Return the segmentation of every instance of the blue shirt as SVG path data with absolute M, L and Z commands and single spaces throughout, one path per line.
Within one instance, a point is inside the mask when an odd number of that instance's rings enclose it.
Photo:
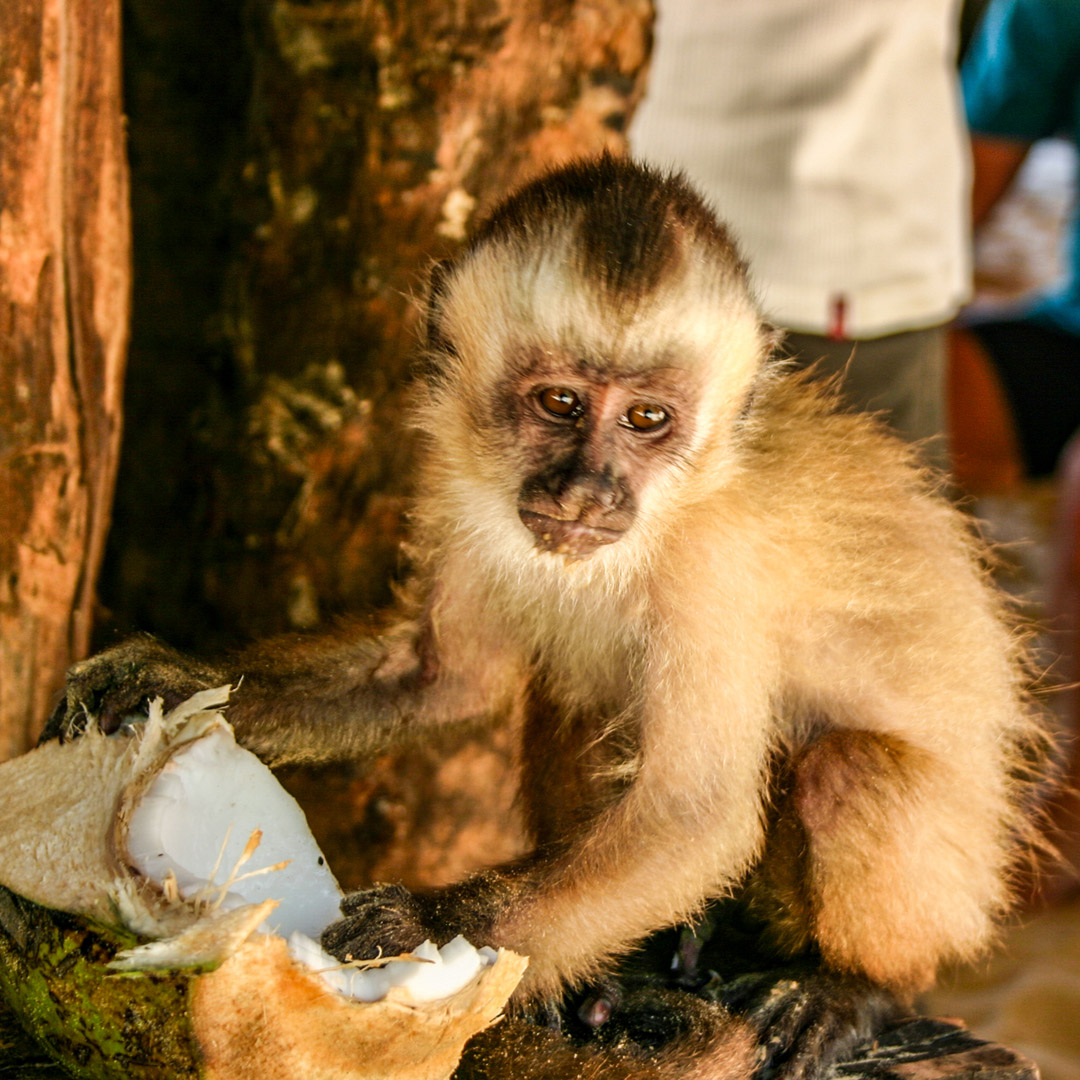
M 961 73 L 965 107 L 971 130 L 981 134 L 1027 141 L 1063 134 L 1080 146 L 1080 0 L 991 0 L 965 58 Z M 1074 209 L 1067 249 L 1067 273 L 1065 283 L 1035 301 L 1027 316 L 1080 336 L 1080 218 Z

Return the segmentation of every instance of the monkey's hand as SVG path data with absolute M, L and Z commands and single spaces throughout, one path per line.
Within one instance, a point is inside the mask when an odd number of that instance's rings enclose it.
M 850 1058 L 858 1046 L 873 1039 L 889 1021 L 900 1018 L 905 1012 L 892 994 L 861 977 L 844 975 L 819 967 L 794 964 L 769 971 L 739 976 L 716 987 L 708 986 L 701 992 L 722 1004 L 757 1031 L 760 1042 L 761 1064 L 755 1075 L 756 1080 L 814 1080 L 836 1062 Z
M 344 918 L 328 927 L 322 934 L 322 947 L 339 958 L 367 959 L 405 954 L 427 939 L 441 946 L 459 934 L 465 936 L 474 946 L 494 945 L 493 933 L 500 912 L 510 910 L 528 879 L 529 863 L 524 859 L 517 868 L 497 868 L 475 874 L 454 885 L 413 892 L 398 884 L 381 885 L 349 895 L 340 903 Z
M 123 725 L 145 718 L 148 702 L 159 695 L 167 711 L 200 690 L 225 684 L 229 679 L 225 672 L 191 659 L 149 636 L 138 636 L 72 666 L 67 673 L 64 695 L 47 722 L 39 741 L 75 739 L 94 723 L 105 733 L 112 733 Z
M 348 895 L 341 903 L 343 918 L 329 926 L 322 934 L 321 943 L 328 952 L 342 960 L 362 960 L 403 955 L 409 953 L 429 937 L 440 945 L 445 943 L 446 934 L 429 924 L 430 910 L 423 898 L 398 884 L 385 884 Z

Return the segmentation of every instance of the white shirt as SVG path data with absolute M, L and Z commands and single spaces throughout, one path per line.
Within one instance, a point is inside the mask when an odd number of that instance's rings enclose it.
M 969 167 L 955 65 L 957 0 L 660 0 L 652 69 L 646 95 L 630 129 L 631 148 L 637 158 L 684 171 L 730 225 L 750 264 L 756 289 L 768 318 L 789 329 L 859 338 L 934 325 L 949 319 L 970 292 Z

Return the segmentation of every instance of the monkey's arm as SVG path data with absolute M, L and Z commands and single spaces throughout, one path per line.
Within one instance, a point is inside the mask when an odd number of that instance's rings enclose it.
M 526 993 L 553 994 L 564 985 L 595 975 L 609 961 L 656 928 L 691 917 L 707 898 L 732 887 L 755 860 L 761 837 L 761 806 L 767 750 L 763 724 L 731 753 L 707 745 L 707 737 L 675 745 L 680 725 L 663 722 L 654 737 L 646 733 L 642 767 L 630 788 L 619 801 L 559 851 L 536 855 L 527 884 L 496 917 L 491 938 L 532 956 Z M 702 760 L 724 764 L 702 768 Z M 720 711 L 729 703 L 717 701 Z
M 263 642 L 216 662 L 197 661 L 151 638 L 139 636 L 71 667 L 64 697 L 47 726 L 42 738 L 73 736 L 90 721 L 110 731 L 140 712 L 148 699 L 161 695 L 168 709 L 202 688 L 229 683 L 235 687 L 226 712 L 240 742 L 272 764 L 364 756 L 376 753 L 435 724 L 494 716 L 510 707 L 519 678 L 515 659 L 504 643 L 477 618 L 463 625 L 448 604 L 439 604 L 439 618 L 433 618 L 429 602 L 416 618 L 401 613 L 378 632 L 356 625 L 325 634 L 291 635 Z
M 753 862 L 762 838 L 761 805 L 769 746 L 767 697 L 760 682 L 731 673 L 727 681 L 706 661 L 676 680 L 658 679 L 640 718 L 640 766 L 634 779 L 618 800 L 579 828 L 516 863 L 485 872 L 450 888 L 414 895 L 395 885 L 356 894 L 342 905 L 348 917 L 328 930 L 323 942 L 338 955 L 364 956 L 378 948 L 409 948 L 431 933 L 439 940 L 463 931 L 472 940 L 513 948 L 530 956 L 530 965 L 519 996 L 537 999 L 557 996 L 565 985 L 585 981 L 653 930 L 692 915 L 708 897 L 731 887 Z M 727 665 L 759 662 L 748 650 Z M 686 655 L 700 658 L 712 651 L 689 648 Z
M 263 643 L 236 658 L 240 682 L 228 714 L 240 742 L 272 764 L 365 757 L 422 734 L 433 725 L 490 719 L 504 714 L 512 704 L 521 675 L 513 652 L 483 623 L 441 619 L 438 627 L 426 613 L 419 621 L 402 620 L 376 636 L 357 632 Z

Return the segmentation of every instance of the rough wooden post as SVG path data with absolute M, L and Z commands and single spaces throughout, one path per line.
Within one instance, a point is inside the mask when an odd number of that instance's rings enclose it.
M 67 664 L 88 647 L 94 585 L 106 534 L 119 440 L 122 378 L 127 337 L 130 274 L 127 174 L 121 106 L 119 0 L 5 0 L 0 5 L 0 760 L 24 750 L 42 722 Z

